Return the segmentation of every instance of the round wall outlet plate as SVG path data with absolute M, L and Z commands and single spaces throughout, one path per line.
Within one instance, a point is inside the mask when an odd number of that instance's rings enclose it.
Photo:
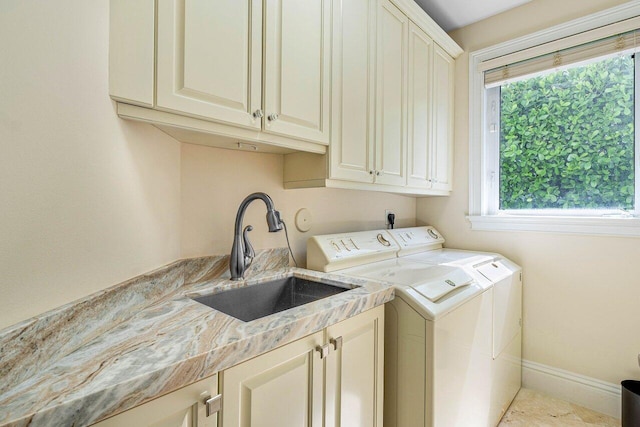
M 295 218 L 295 224 L 297 229 L 301 232 L 306 232 L 310 230 L 312 226 L 312 216 L 310 211 L 306 208 L 302 208 L 297 211 Z

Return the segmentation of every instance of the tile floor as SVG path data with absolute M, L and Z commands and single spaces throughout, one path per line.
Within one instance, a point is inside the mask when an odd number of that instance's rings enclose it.
M 609 427 L 620 427 L 620 420 L 593 411 L 574 404 L 550 397 L 541 393 L 526 389 L 521 389 L 501 421 L 498 427 L 553 427 L 557 426 L 580 427 L 602 426 Z

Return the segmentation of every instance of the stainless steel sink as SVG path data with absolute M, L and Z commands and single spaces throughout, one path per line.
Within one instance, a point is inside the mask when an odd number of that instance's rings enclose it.
M 340 293 L 350 289 L 342 287 L 295 277 L 289 277 L 283 279 L 275 280 L 241 288 L 234 289 L 192 299 L 240 320 L 247 322 Z

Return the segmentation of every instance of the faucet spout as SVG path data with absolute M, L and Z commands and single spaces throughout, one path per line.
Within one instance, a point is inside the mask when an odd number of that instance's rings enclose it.
M 262 200 L 265 204 L 267 208 L 266 220 L 268 225 L 269 232 L 276 232 L 282 230 L 283 226 L 281 221 L 279 212 L 275 209 L 273 201 L 267 194 L 260 192 L 249 194 L 240 204 L 236 217 L 234 232 L 234 239 L 230 259 L 230 271 L 232 280 L 242 280 L 245 271 L 251 263 L 254 256 L 254 252 L 248 238 L 248 232 L 252 229 L 249 225 L 244 232 L 242 228 L 244 215 L 247 208 L 251 202 L 258 199 Z

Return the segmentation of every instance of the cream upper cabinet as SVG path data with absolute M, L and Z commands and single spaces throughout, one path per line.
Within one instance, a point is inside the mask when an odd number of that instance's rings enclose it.
M 407 72 L 409 19 L 405 14 L 388 0 L 381 0 L 381 6 L 379 10 L 378 27 L 377 107 L 376 158 L 376 183 L 402 186 L 406 185 L 407 141 Z
M 119 117 L 151 123 L 182 142 L 278 153 L 297 151 L 325 153 L 330 139 L 331 41 L 331 0 L 117 0 L 110 0 L 110 95 L 118 104 Z
M 330 0 L 271 0 L 264 3 L 260 0 L 158 0 L 158 13 L 157 108 L 254 128 L 280 135 L 325 143 L 329 142 L 330 59 Z
M 330 76 L 331 70 L 330 51 L 331 29 L 330 22 L 331 0 L 265 0 L 264 95 L 265 131 L 313 141 L 328 143 L 330 135 Z
M 454 60 L 423 31 L 411 22 L 409 36 L 409 87 L 408 186 L 443 192 L 451 191 L 453 148 L 453 103 L 454 89 L 453 84 Z
M 207 417 L 204 401 L 208 398 L 217 395 L 218 387 L 218 378 L 216 374 L 203 380 L 183 388 L 93 425 L 95 427 L 217 427 L 218 413 L 213 413 Z
M 328 165 L 330 178 L 355 182 L 372 183 L 374 179 L 375 119 L 375 93 L 376 17 L 377 5 L 375 1 L 367 0 L 334 0 L 332 22 L 332 120 L 331 143 L 329 149 L 330 160 Z
M 383 387 L 383 354 L 384 307 L 380 306 L 330 327 L 322 331 L 225 370 L 222 374 L 222 393 L 223 397 L 222 426 L 227 427 L 378 427 L 382 425 Z
M 332 0 L 332 120 L 331 141 L 327 155 L 292 153 L 285 156 L 284 179 L 285 188 L 329 187 L 390 192 L 411 195 L 447 195 L 451 192 L 453 128 L 453 83 L 454 57 L 463 52 L 412 0 Z
M 431 183 L 430 171 L 432 131 L 432 89 L 433 73 L 432 69 L 433 53 L 433 42 L 431 38 L 412 22 L 409 29 L 409 38 L 408 111 L 409 116 L 408 133 L 408 186 L 420 188 L 431 188 Z
M 262 121 L 253 116 L 254 112 L 261 109 L 262 43 L 262 0 L 157 0 L 157 107 L 164 110 L 180 112 L 233 124 L 260 129 Z
M 433 190 L 450 191 L 452 187 L 453 163 L 453 137 L 454 93 L 454 59 L 436 44 L 434 51 L 434 62 L 433 71 L 434 75 L 433 96 L 433 137 L 431 171 L 432 186 Z

